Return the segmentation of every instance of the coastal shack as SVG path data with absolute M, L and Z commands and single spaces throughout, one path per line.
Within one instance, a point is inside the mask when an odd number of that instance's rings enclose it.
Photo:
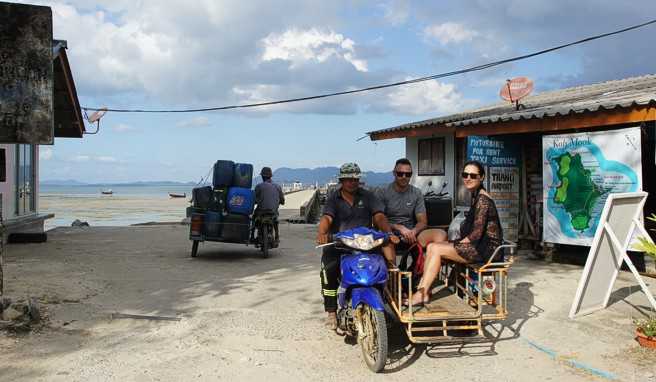
M 39 146 L 43 144 L 52 145 L 55 138 L 82 138 L 85 128 L 74 82 L 66 51 L 67 41 L 52 40 L 52 14 L 50 8 L 21 4 L 0 3 L 0 53 L 2 60 L 0 68 L 0 208 L 6 239 L 10 233 L 39 233 L 44 231 L 44 221 L 54 215 L 39 213 Z
M 453 213 L 468 209 L 469 197 L 460 180 L 460 172 L 465 161 L 472 159 L 481 161 L 487 168 L 486 187 L 496 201 L 504 230 L 504 236 L 511 240 L 519 240 L 524 246 L 553 248 L 557 244 L 580 246 L 590 246 L 606 196 L 611 193 L 644 190 L 650 193 L 644 211 L 647 216 L 656 210 L 656 160 L 654 147 L 656 123 L 656 75 L 648 75 L 540 93 L 523 98 L 519 103 L 500 103 L 441 117 L 409 123 L 367 133 L 371 140 L 405 139 L 406 155 L 416 167 L 412 183 L 424 191 L 446 183 L 446 190 L 453 196 Z M 645 221 L 648 228 L 653 222 Z

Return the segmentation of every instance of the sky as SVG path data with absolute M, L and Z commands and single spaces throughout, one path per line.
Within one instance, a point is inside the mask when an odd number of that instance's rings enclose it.
M 97 0 L 29 2 L 52 7 L 54 38 L 68 41 L 68 55 L 81 105 L 89 107 L 171 109 L 213 107 L 284 99 L 359 88 L 450 71 L 527 53 L 647 21 L 656 15 L 656 1 L 579 0 L 575 2 L 560 0 L 361 1 L 289 0 L 285 1 L 201 0 L 191 1 Z M 360 138 L 372 131 L 499 102 L 499 90 L 507 78 L 526 76 L 532 79 L 538 92 L 656 72 L 656 25 L 480 72 L 365 93 L 255 109 L 182 114 L 136 114 L 109 112 L 101 120 L 99 133 L 78 139 L 57 138 L 54 145 L 40 147 L 40 176 L 42 180 L 71 179 L 87 182 L 172 181 L 197 181 L 207 174 L 215 160 L 226 159 L 253 164 L 257 172 L 260 168 L 337 166 L 345 162 L 357 161 L 364 170 L 389 171 L 397 158 L 404 156 L 405 140 L 397 139 L 374 142 Z

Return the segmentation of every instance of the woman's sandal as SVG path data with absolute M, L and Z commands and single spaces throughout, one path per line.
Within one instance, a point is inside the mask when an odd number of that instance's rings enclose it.
M 414 298 L 414 295 L 419 294 L 422 296 L 422 300 L 419 302 L 411 304 L 413 305 L 413 311 L 415 307 L 422 307 L 427 300 L 426 299 L 424 292 L 424 288 L 418 288 L 415 292 L 410 295 Z M 405 298 L 403 301 L 403 305 L 408 306 L 409 306 L 410 302 L 410 298 Z

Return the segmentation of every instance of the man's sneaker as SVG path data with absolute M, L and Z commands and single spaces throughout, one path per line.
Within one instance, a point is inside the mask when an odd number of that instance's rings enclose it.
M 336 313 L 334 312 L 328 312 L 327 315 L 325 323 L 326 328 L 327 328 L 332 331 L 336 331 L 337 329 L 337 322 Z

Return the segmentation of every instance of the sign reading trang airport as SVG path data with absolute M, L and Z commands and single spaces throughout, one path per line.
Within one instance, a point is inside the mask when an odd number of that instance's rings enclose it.
M 52 12 L 48 7 L 0 2 L 0 143 L 54 144 L 53 105 Z

